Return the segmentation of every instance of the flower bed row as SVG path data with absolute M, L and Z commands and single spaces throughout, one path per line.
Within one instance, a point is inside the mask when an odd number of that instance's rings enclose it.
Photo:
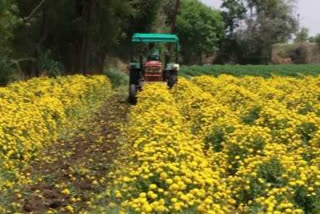
M 38 151 L 57 140 L 58 136 L 70 121 L 76 117 L 80 110 L 88 110 L 97 106 L 111 93 L 111 85 L 108 79 L 103 76 L 97 76 L 87 77 L 79 75 L 72 76 L 60 77 L 55 79 L 45 78 L 35 78 L 28 81 L 14 83 L 4 88 L 0 88 L 0 185 L 0 189 L 10 187 L 17 179 L 23 181 L 25 177 L 19 177 L 19 172 L 23 167 L 29 163 L 32 158 L 36 157 Z
M 125 150 L 129 155 L 119 160 L 111 176 L 113 191 L 106 191 L 111 201 L 107 209 L 118 209 L 124 213 L 285 213 L 315 213 L 320 210 L 320 129 L 320 77 L 307 77 L 300 79 L 285 77 L 274 77 L 270 79 L 255 77 L 238 78 L 226 75 L 216 78 L 203 76 L 194 78 L 190 81 L 181 78 L 178 85 L 171 91 L 162 85 L 148 85 L 140 95 L 138 105 L 132 109 L 130 123 L 127 129 L 128 135 Z
M 109 209 L 117 204 L 120 208 L 120 212 L 127 213 L 186 213 L 184 212 L 220 213 L 231 212 L 230 208 L 234 200 L 232 200 L 224 182 L 218 171 L 213 171 L 208 161 L 202 151 L 202 143 L 193 141 L 189 128 L 176 105 L 172 96 L 166 86 L 159 84 L 155 84 L 146 86 L 139 96 L 139 104 L 133 108 L 130 117 L 130 123 L 127 130 L 128 136 L 129 156 L 120 161 L 116 170 L 111 173 L 113 180 L 112 186 L 114 187 L 113 191 L 108 193 L 112 195 L 115 200 L 109 205 Z M 100 212 L 104 211 L 102 207 Z

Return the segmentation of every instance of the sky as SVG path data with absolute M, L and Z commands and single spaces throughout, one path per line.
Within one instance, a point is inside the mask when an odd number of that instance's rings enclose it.
M 319 13 L 320 5 L 320 0 L 298 0 L 297 11 L 300 15 L 300 20 L 302 28 L 303 27 L 307 27 L 311 36 L 315 35 L 319 33 L 320 35 L 320 11 Z M 209 5 L 214 7 L 219 8 L 221 4 L 221 0 L 199 0 Z

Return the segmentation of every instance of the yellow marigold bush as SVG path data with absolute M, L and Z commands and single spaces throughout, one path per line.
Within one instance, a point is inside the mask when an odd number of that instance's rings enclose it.
M 20 169 L 24 167 L 32 158 L 36 156 L 37 152 L 57 139 L 58 135 L 66 126 L 68 120 L 72 119 L 78 113 L 80 109 L 88 109 L 99 104 L 107 96 L 111 93 L 111 85 L 108 79 L 103 76 L 97 76 L 87 77 L 79 75 L 72 76 L 60 77 L 53 79 L 44 77 L 32 79 L 28 81 L 14 83 L 4 88 L 0 88 L 0 185 L 0 190 L 5 187 L 12 184 L 4 181 L 12 179 L 18 174 Z
M 210 114 L 213 110 L 207 109 L 206 118 L 201 118 L 202 121 L 212 121 L 203 124 L 203 132 L 199 133 L 204 145 L 204 150 L 208 155 L 208 159 L 212 161 L 213 168 L 219 167 L 227 179 L 227 186 L 232 193 L 231 197 L 236 201 L 235 209 L 240 212 L 251 213 L 314 213 L 320 210 L 319 169 L 319 128 L 320 124 L 319 115 L 320 77 L 298 79 L 286 77 L 275 77 L 267 79 L 252 77 L 237 78 L 228 76 L 221 76 L 217 78 L 202 76 L 193 79 L 191 87 L 202 90 L 211 94 L 216 103 L 223 106 L 225 112 L 231 112 L 213 120 Z
M 124 213 L 297 213 L 319 213 L 320 206 L 320 77 L 306 77 L 301 79 L 275 76 L 271 78 L 249 77 L 238 78 L 226 75 L 222 75 L 216 78 L 207 76 L 196 77 L 191 80 L 182 79 L 170 92 L 165 86 L 157 84 L 146 86 L 139 96 L 139 101 L 130 114 L 131 121 L 127 128 L 128 138 L 124 147 L 130 155 L 119 160 L 110 175 L 114 189 L 107 192 L 112 201 L 108 209 L 117 209 Z

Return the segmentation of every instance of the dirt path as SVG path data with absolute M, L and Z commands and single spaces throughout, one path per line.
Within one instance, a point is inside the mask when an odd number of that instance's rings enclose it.
M 102 107 L 100 112 L 95 114 L 87 125 L 85 129 L 78 131 L 72 140 L 60 141 L 44 151 L 32 164 L 25 175 L 32 178 L 32 184 L 22 189 L 17 198 L 22 207 L 24 213 L 45 213 L 48 211 L 52 213 L 78 213 L 89 206 L 94 196 L 105 190 L 107 181 L 105 180 L 105 176 L 108 172 L 113 160 L 116 156 L 119 143 L 121 140 L 121 126 L 126 123 L 128 110 L 129 107 L 126 102 L 123 93 L 116 93 L 108 99 Z

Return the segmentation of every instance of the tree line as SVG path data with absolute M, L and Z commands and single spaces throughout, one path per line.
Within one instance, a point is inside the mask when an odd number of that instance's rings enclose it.
M 0 0 L 0 81 L 3 85 L 12 78 L 37 76 L 43 73 L 54 76 L 62 72 L 69 74 L 78 73 L 98 73 L 102 72 L 106 63 L 106 56 L 116 56 L 126 61 L 130 58 L 131 50 L 130 37 L 137 32 L 170 32 L 175 11 L 176 1 L 168 0 L 67 0 Z M 272 48 L 273 43 L 287 42 L 297 31 L 298 24 L 294 9 L 295 5 L 294 0 L 224 0 L 220 9 L 211 8 L 197 0 L 181 0 L 181 5 L 177 19 L 176 32 L 181 40 L 181 60 L 186 64 L 201 63 L 204 55 L 215 54 L 218 63 L 261 64 L 270 63 Z

